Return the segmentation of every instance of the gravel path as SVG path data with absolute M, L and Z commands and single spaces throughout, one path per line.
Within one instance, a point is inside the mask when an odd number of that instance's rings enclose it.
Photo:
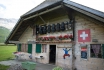
M 1 61 L 0 64 L 5 65 L 9 66 L 8 65 L 11 67 L 7 70 L 23 70 L 21 63 L 25 61 L 19 61 L 13 60 L 9 60 L 7 61 Z M 55 67 L 57 66 L 49 64 L 36 63 L 36 66 L 34 70 L 51 70 Z M 71 70 L 69 69 L 62 69 L 65 70 Z
M 11 65 L 13 65 L 17 64 L 21 65 L 21 61 L 11 60 L 7 60 L 9 61 L 1 61 L 0 64 L 8 66 Z
M 1 61 L 0 64 L 5 65 L 9 66 L 8 65 L 11 67 L 7 70 L 23 70 L 22 66 L 21 65 L 21 64 L 23 61 L 10 60 L 6 61 Z M 40 63 L 36 63 L 36 68 L 33 70 L 51 70 L 55 67 L 57 67 L 55 65 L 45 64 Z

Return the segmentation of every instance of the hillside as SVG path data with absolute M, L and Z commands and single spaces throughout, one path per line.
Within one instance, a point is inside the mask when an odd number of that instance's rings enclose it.
M 17 19 L 12 19 L 14 18 L 8 19 L 4 18 L 0 18 L 0 26 L 6 27 L 7 28 L 11 30 L 12 30 L 12 29 L 15 25 L 17 23 Z
M 5 40 L 8 36 L 10 34 L 10 30 L 2 26 L 0 26 L 0 43 L 6 42 L 5 41 Z

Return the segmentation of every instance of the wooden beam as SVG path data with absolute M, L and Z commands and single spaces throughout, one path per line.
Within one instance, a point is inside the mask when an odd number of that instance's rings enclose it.
M 40 15 L 44 14 L 57 9 L 62 7 L 61 6 L 61 5 L 58 6 L 53 8 L 42 12 L 37 14 L 24 19 L 25 20 L 27 20 L 37 16 Z

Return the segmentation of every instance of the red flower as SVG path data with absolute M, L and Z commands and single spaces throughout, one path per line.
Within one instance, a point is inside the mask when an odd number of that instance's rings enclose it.
M 62 41 L 63 37 L 62 34 L 61 36 L 60 34 L 59 39 L 61 39 Z
M 45 40 L 49 40 L 49 37 L 44 37 Z
M 69 35 L 69 38 L 73 38 L 73 35 Z
M 64 35 L 64 38 L 67 39 L 69 38 L 69 35 Z
M 52 40 L 57 39 L 53 36 L 50 36 L 49 39 Z

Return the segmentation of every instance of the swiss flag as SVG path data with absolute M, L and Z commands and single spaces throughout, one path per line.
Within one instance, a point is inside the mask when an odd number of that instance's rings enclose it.
M 78 30 L 78 42 L 90 42 L 91 41 L 90 30 L 91 29 L 87 29 L 85 30 Z

